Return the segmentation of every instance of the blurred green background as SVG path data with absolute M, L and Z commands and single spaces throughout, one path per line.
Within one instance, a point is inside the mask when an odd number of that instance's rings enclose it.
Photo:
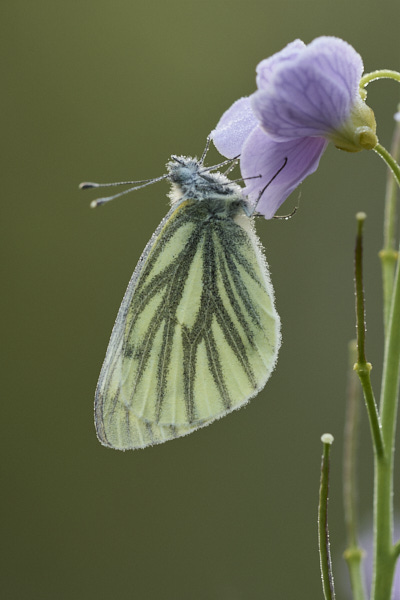
M 3 143 L 1 208 L 3 352 L 3 552 L 2 592 L 7 599 L 240 599 L 322 598 L 317 547 L 317 509 L 322 432 L 333 433 L 330 516 L 331 542 L 337 581 L 342 577 L 341 555 L 345 547 L 342 504 L 341 470 L 348 340 L 354 336 L 353 249 L 356 211 L 366 211 L 365 270 L 368 327 L 367 352 L 374 366 L 373 383 L 378 394 L 382 351 L 381 286 L 378 252 L 381 248 L 385 167 L 373 152 L 348 155 L 329 147 L 317 172 L 301 186 L 300 210 L 291 221 L 258 221 L 257 229 L 265 247 L 283 326 L 283 343 L 277 369 L 263 392 L 242 410 L 186 438 L 141 451 L 123 453 L 103 448 L 95 437 L 92 410 L 94 390 L 116 313 L 129 279 L 144 246 L 168 208 L 166 183 L 158 184 L 95 211 L 88 209 L 94 193 L 77 191 L 80 180 L 113 181 L 159 176 L 171 153 L 200 155 L 208 133 L 234 100 L 255 90 L 255 65 L 299 36 L 305 43 L 322 34 L 337 35 L 349 41 L 363 55 L 366 71 L 382 68 L 400 69 L 399 0 L 381 2 L 312 0 L 150 1 L 106 0 L 54 1 L 5 0 L 1 7 L 2 107 L 0 114 Z M 394 83 L 383 81 L 369 86 L 369 103 L 376 111 L 380 142 L 389 147 L 399 93 Z M 368 519 L 372 500 L 372 452 L 364 413 L 360 445 L 360 504 L 362 517 Z M 299 199 L 297 190 L 279 212 L 290 212 Z M 219 160 L 214 150 L 208 160 Z

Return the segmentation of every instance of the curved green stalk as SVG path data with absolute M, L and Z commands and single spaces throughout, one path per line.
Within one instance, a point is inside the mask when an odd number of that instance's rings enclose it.
M 400 187 L 400 166 L 392 156 L 382 145 L 378 143 L 373 149 L 384 161 L 392 172 L 394 176 L 399 187 Z
M 360 87 L 363 88 L 367 86 L 371 82 L 378 79 L 392 79 L 400 82 L 400 73 L 392 70 L 382 69 L 384 70 L 377 70 L 370 73 L 366 74 L 361 78 L 360 83 Z

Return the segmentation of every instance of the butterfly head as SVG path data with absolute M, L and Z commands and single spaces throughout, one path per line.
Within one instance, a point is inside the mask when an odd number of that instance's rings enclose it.
M 234 199 L 245 202 L 245 198 L 242 188 L 228 179 L 223 173 L 216 172 L 212 173 L 212 167 L 204 167 L 201 161 L 188 157 L 173 155 L 167 165 L 169 179 L 172 185 L 172 189 L 170 195 L 172 202 L 189 198 L 200 201 L 213 199 L 218 200 L 229 200 Z

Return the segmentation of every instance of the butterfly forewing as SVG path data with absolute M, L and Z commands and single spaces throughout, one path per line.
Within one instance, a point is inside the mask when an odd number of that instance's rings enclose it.
M 216 215 L 209 203 L 191 199 L 180 202 L 164 219 L 146 248 L 130 282 L 118 315 L 100 377 L 96 393 L 96 426 L 99 439 L 103 444 L 120 449 L 138 448 L 184 435 L 207 424 L 244 404 L 264 386 L 274 366 L 280 341 L 279 318 L 275 310 L 267 266 L 250 218 L 240 208 L 234 218 L 224 213 Z

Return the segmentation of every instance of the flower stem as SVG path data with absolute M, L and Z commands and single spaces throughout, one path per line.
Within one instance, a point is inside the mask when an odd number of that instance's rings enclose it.
M 384 457 L 375 456 L 374 515 L 374 547 L 375 559 L 372 600 L 390 600 L 392 583 L 397 559 L 400 552 L 400 543 L 393 545 L 393 485 L 394 447 L 397 413 L 399 386 L 400 364 L 400 271 L 398 261 L 396 269 L 386 328 L 380 412 L 382 427 L 382 432 L 386 453 Z M 385 150 L 380 148 L 379 154 L 393 170 L 389 159 L 393 160 Z M 385 244 L 390 236 L 385 229 Z M 394 173 L 399 183 L 398 171 Z
M 367 86 L 371 82 L 378 79 L 392 79 L 400 82 L 400 73 L 392 70 L 382 69 L 384 70 L 377 70 L 370 73 L 366 74 L 361 78 L 360 83 L 360 87 L 363 88 Z
M 389 168 L 392 172 L 395 179 L 400 188 L 400 166 L 387 150 L 383 146 L 378 143 L 373 149 L 385 162 Z
M 330 456 L 330 449 L 333 442 L 333 437 L 329 434 L 324 434 L 321 438 L 323 445 L 323 451 L 321 467 L 321 473 L 319 497 L 318 520 L 318 531 L 319 547 L 321 575 L 325 600 L 335 600 L 335 595 L 329 539 L 328 520 L 328 507 Z
M 358 223 L 355 252 L 355 277 L 356 299 L 357 342 L 358 358 L 357 362 L 354 367 L 360 379 L 364 394 L 369 420 L 374 449 L 377 456 L 384 457 L 384 445 L 378 411 L 373 392 L 370 378 L 371 364 L 366 361 L 365 352 L 365 312 L 364 301 L 363 278 L 362 253 L 362 235 L 363 225 L 366 217 L 365 213 L 358 213 L 356 216 Z
M 354 372 L 353 366 L 357 359 L 357 348 L 356 341 L 352 340 L 349 344 L 349 368 L 348 375 L 346 421 L 344 436 L 343 479 L 343 495 L 346 531 L 347 535 L 347 548 L 343 554 L 348 566 L 354 600 L 366 600 L 365 589 L 361 568 L 364 553 L 358 543 L 357 524 L 357 503 L 356 480 L 357 466 L 356 461 L 359 421 L 360 397 L 360 385 Z
M 386 190 L 385 203 L 384 230 L 384 240 L 383 247 L 379 255 L 381 259 L 383 283 L 384 317 L 385 333 L 387 336 L 390 307 L 393 289 L 393 284 L 395 272 L 395 268 L 398 257 L 396 249 L 396 237 L 395 233 L 397 220 L 397 186 L 391 169 L 388 169 Z M 395 161 L 398 161 L 400 154 L 400 122 L 397 122 L 393 136 L 391 150 L 391 155 Z
M 392 169 L 389 169 L 387 176 L 387 185 L 385 201 L 384 243 L 384 248 L 389 248 L 394 251 L 396 247 L 395 233 L 396 219 L 397 188 L 395 180 L 393 176 Z M 400 120 L 396 124 L 393 135 L 390 155 L 398 166 L 397 160 L 398 162 L 400 154 Z M 400 111 L 400 104 L 397 109 Z

